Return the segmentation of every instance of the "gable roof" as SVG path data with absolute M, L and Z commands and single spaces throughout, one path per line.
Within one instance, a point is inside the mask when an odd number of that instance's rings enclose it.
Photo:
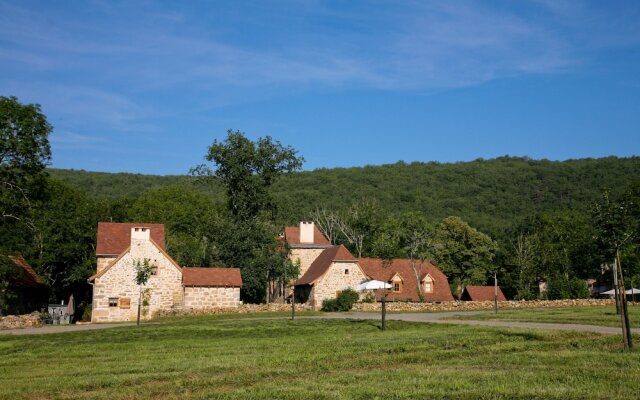
M 214 268 L 192 267 L 185 267 L 182 269 L 183 273 L 183 286 L 200 287 L 242 287 L 242 280 L 240 270 L 239 268 Z
M 165 232 L 163 224 L 139 223 L 121 223 L 99 222 L 97 233 L 96 255 L 109 255 L 116 256 L 124 252 L 130 246 L 131 238 L 131 229 L 137 227 L 144 227 L 150 229 L 150 238 L 163 250 L 165 250 Z
M 393 292 L 388 298 L 394 300 L 404 300 L 419 301 L 418 286 L 410 259 L 393 259 L 388 267 L 383 265 L 383 260 L 375 258 L 360 258 L 358 261 L 363 271 L 372 279 L 388 282 L 397 274 L 402 278 L 403 283 L 401 292 Z M 427 275 L 433 279 L 433 291 L 430 293 L 423 293 L 424 301 L 454 301 L 446 275 L 439 270 L 436 266 L 425 260 L 422 266 L 422 273 L 420 277 L 421 283 Z
M 494 286 L 466 286 L 461 296 L 461 300 L 474 301 L 494 301 Z M 499 286 L 497 289 L 497 297 L 498 301 L 506 301 L 506 298 L 500 288 Z
M 313 243 L 300 243 L 300 226 L 285 227 L 284 232 L 284 237 L 287 243 L 291 247 L 327 247 L 332 246 L 330 242 L 319 229 L 314 223 L 314 239 Z
M 10 277 L 11 285 L 17 287 L 26 287 L 35 288 L 43 286 L 47 286 L 46 285 L 43 278 L 39 276 L 22 256 L 15 255 L 13 256 L 8 256 L 9 260 L 19 269 L 19 273 L 16 277 Z
M 102 276 L 122 259 L 130 250 L 130 245 L 123 252 L 119 254 L 117 258 L 112 261 L 104 268 L 99 272 L 95 274 L 88 278 L 88 281 L 91 282 L 98 278 Z M 148 241 L 161 252 L 160 253 L 166 257 L 174 267 L 182 273 L 182 269 L 174 259 L 162 248 L 152 239 Z
M 309 267 L 305 274 L 296 281 L 294 285 L 310 285 L 314 283 L 326 273 L 334 261 L 346 261 L 357 262 L 357 260 L 343 244 L 338 246 L 332 246 L 324 250 L 313 262 Z

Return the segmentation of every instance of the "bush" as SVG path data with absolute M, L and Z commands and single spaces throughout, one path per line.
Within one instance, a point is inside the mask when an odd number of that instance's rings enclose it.
M 329 312 L 340 311 L 349 311 L 352 307 L 354 303 L 358 301 L 359 295 L 358 293 L 351 289 L 346 289 L 339 294 L 337 298 L 333 299 L 328 299 L 323 301 L 321 311 Z
M 84 309 L 82 315 L 82 320 L 87 322 L 91 321 L 92 307 L 92 305 L 88 304 Z
M 569 299 L 574 299 L 589 298 L 590 294 L 584 281 L 575 277 L 569 279 L 563 276 L 556 276 L 548 282 L 548 297 L 550 300 Z

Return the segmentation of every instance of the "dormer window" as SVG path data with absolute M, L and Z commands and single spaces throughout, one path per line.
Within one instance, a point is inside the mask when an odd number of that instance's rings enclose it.
M 396 274 L 390 280 L 392 288 L 392 291 L 397 293 L 402 291 L 403 285 L 403 281 L 400 275 Z
M 433 279 L 430 277 L 432 276 L 427 275 L 424 279 L 423 284 L 425 294 L 426 293 L 433 293 Z

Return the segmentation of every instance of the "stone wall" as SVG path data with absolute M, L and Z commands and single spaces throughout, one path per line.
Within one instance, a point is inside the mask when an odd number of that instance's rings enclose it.
M 7 329 L 27 328 L 38 327 L 42 326 L 42 320 L 40 312 L 34 312 L 30 314 L 18 315 L 11 315 L 3 317 L 0 317 L 0 330 Z
M 323 248 L 291 248 L 289 257 L 294 264 L 299 258 L 300 264 L 299 277 L 303 276 L 306 272 L 315 259 L 326 249 Z
M 177 308 L 158 311 L 154 316 L 154 318 L 173 316 L 193 316 L 202 315 L 225 314 L 239 314 L 267 312 L 291 312 L 291 304 L 273 303 L 269 304 L 242 304 L 237 307 L 222 307 L 200 308 Z M 311 306 L 304 304 L 296 304 L 295 307 L 296 311 L 310 310 Z
M 147 312 L 142 314 L 140 318 L 150 318 L 156 311 L 182 305 L 183 301 L 182 274 L 181 269 L 175 266 L 169 258 L 148 240 L 134 240 L 129 252 L 122 257 L 102 276 L 95 279 L 93 292 L 92 315 L 92 322 L 132 321 L 136 319 L 140 288 L 135 282 L 135 269 L 134 264 L 138 259 L 142 262 L 145 258 L 150 260 L 150 264 L 158 267 L 156 275 L 152 275 L 143 289 L 148 290 L 149 306 L 142 309 Z M 118 298 L 118 306 L 109 306 L 109 298 Z
M 238 307 L 240 304 L 240 288 L 236 287 L 184 287 L 184 308 L 195 308 L 202 309 L 218 307 L 226 308 L 231 307 Z
M 349 288 L 358 291 L 357 286 L 367 279 L 358 265 L 356 261 L 350 262 L 337 261 L 332 263 L 329 269 L 325 274 L 314 286 L 309 300 L 312 306 L 318 308 L 322 305 L 322 301 L 326 299 L 332 299 L 337 297 L 337 293 Z M 350 272 L 348 274 L 344 273 L 346 269 Z
M 97 273 L 99 273 L 111 263 L 116 259 L 116 257 L 110 256 L 101 256 L 97 257 Z
M 456 301 L 452 302 L 432 303 L 404 302 L 387 302 L 387 311 L 396 312 L 417 312 L 422 311 L 426 312 L 449 311 L 486 310 L 492 310 L 494 307 L 494 301 L 473 302 L 469 301 Z M 576 307 L 595 306 L 614 305 L 616 301 L 609 299 L 577 299 L 575 300 L 551 300 L 545 301 L 541 300 L 527 301 L 502 301 L 498 303 L 499 309 L 543 308 L 562 307 Z M 355 303 L 351 311 L 374 312 L 379 312 L 381 309 L 381 303 Z

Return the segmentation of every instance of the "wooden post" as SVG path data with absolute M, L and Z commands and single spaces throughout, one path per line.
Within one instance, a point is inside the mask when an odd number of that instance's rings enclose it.
M 386 312 L 386 292 L 383 291 L 382 302 L 381 313 L 382 323 L 381 328 L 384 332 L 385 328 Z
M 291 305 L 292 305 L 291 314 L 291 320 L 294 320 L 295 318 L 295 284 L 293 287 Z
M 494 273 L 494 302 L 495 312 L 497 315 L 498 311 L 498 299 L 497 301 L 498 296 L 497 287 L 498 289 L 497 280 L 497 273 L 498 272 Z
M 615 301 L 616 305 L 616 314 L 619 315 L 621 314 L 621 307 L 619 294 L 618 277 L 617 268 L 618 270 L 617 263 L 617 255 L 615 260 L 614 258 L 614 262 L 612 270 L 613 274 L 614 294 Z
M 140 285 L 139 299 L 137 311 L 137 324 L 139 327 L 140 321 L 141 308 L 142 296 L 142 286 Z
M 619 290 L 621 296 L 622 326 L 623 332 L 624 346 L 625 350 L 630 350 L 633 346 L 629 320 L 625 290 L 624 281 L 620 259 L 619 251 L 616 249 L 616 259 L 618 276 Z

